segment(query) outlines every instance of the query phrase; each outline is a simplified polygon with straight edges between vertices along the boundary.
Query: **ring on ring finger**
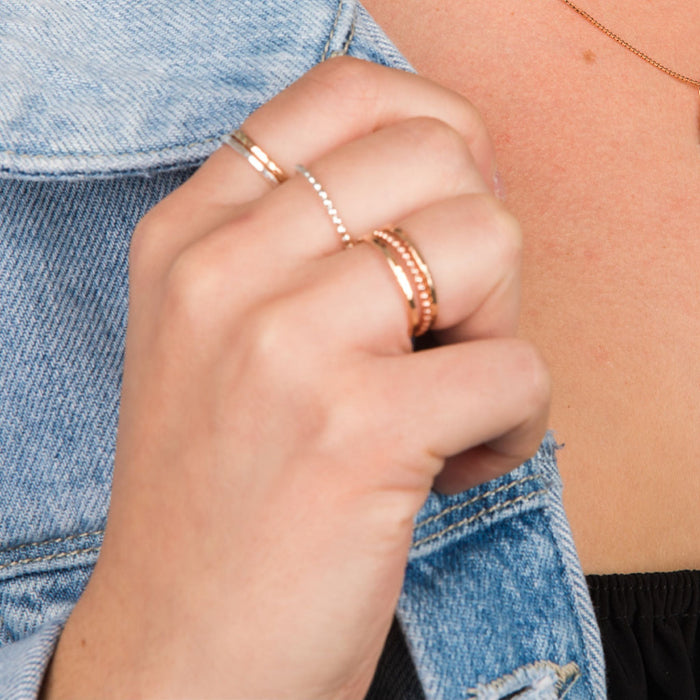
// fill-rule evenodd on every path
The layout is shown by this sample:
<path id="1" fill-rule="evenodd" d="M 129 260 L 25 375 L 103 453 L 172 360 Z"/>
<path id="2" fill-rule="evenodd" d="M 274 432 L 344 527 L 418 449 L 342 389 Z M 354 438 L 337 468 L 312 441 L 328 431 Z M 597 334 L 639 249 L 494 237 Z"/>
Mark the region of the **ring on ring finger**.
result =
<path id="1" fill-rule="evenodd" d="M 359 241 L 372 245 L 382 253 L 406 301 L 409 323 L 409 336 L 416 337 L 423 335 L 431 328 L 437 318 L 438 308 L 437 297 L 432 276 L 425 261 L 413 242 L 400 228 L 380 228 Z"/>

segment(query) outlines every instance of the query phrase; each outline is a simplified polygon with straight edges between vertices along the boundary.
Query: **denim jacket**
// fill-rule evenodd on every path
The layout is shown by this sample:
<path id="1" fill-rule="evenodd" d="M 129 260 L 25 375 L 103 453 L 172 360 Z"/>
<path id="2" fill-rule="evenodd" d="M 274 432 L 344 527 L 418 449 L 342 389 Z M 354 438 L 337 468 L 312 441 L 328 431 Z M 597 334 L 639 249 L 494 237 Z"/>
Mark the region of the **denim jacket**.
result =
<path id="1" fill-rule="evenodd" d="M 355 0 L 224 0 L 214 3 L 197 0 L 108 0 L 98 3 L 51 0 L 39 3 L 7 0 L 0 5 L 0 698 L 36 698 L 60 630 L 88 579 L 99 552 L 109 502 L 127 309 L 127 257 L 132 227 L 148 209 L 183 182 L 233 127 L 319 61 L 343 53 L 407 70 L 411 67 Z M 548 436 L 537 455 L 512 473 L 457 496 L 431 494 L 416 520 L 414 540 L 397 615 L 428 700 L 531 698 L 599 699 L 605 697 L 603 659 L 596 623 L 563 508 L 553 438 Z"/>

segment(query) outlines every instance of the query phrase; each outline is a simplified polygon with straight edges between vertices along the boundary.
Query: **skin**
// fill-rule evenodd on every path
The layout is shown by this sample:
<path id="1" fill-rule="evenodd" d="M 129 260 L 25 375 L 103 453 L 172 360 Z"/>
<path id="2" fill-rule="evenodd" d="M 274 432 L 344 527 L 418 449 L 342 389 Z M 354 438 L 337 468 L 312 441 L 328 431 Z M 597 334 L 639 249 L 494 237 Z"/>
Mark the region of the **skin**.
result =
<path id="1" fill-rule="evenodd" d="M 332 193 L 353 231 L 392 220 L 410 229 L 440 282 L 443 354 L 416 359 L 407 354 L 402 302 L 383 264 L 366 249 L 333 256 L 334 232 L 306 183 L 291 182 L 270 195 L 246 165 L 226 150 L 217 153 L 185 187 L 154 210 L 136 232 L 125 388 L 112 511 L 98 568 L 63 635 L 45 689 L 45 697 L 246 697 L 363 698 L 398 595 L 412 516 L 431 483 L 451 492 L 510 468 L 534 450 L 546 417 L 547 375 L 531 345 L 514 340 L 520 274 L 517 227 L 488 192 L 494 153 L 524 234 L 522 337 L 536 341 L 551 366 L 556 386 L 551 423 L 567 446 L 560 453 L 568 511 L 585 569 L 594 572 L 698 568 L 699 371 L 698 188 L 697 95 L 626 52 L 554 0 L 395 3 L 371 0 L 366 5 L 421 73 L 473 99 L 493 135 L 493 147 L 470 108 L 444 91 L 342 71 L 318 80 L 328 91 L 310 102 L 288 91 L 245 126 L 288 169 L 304 161 Z M 700 24 L 700 6 L 687 0 L 645 3 L 590 1 L 585 8 L 660 59 L 690 75 L 700 61 L 694 28 Z M 353 152 L 339 145 L 361 139 L 379 125 L 381 139 Z M 399 185 L 398 201 L 370 203 L 387 182 Z M 234 410 L 253 395 L 262 397 L 253 421 Z M 391 132 L 387 128 L 421 114 L 440 120 Z M 333 607 L 338 597 L 368 601 L 361 611 Z M 407 166 L 382 175 L 380 153 Z M 306 340 L 321 332 L 329 341 L 321 355 Z M 419 180 L 398 181 L 397 172 L 421 173 Z M 338 545 L 353 566 L 334 560 Z M 360 177 L 342 176 L 355 161 Z M 428 384 L 438 400 L 424 404 Z M 347 632 L 338 646 L 338 620 Z M 299 570 L 299 559 L 320 565 Z M 367 104 L 379 108 L 367 123 Z M 269 445 L 288 445 L 281 455 Z M 232 268 L 238 284 L 231 295 Z M 341 527 L 352 520 L 352 536 Z"/>
<path id="2" fill-rule="evenodd" d="M 700 509 L 696 506 L 700 485 L 700 309 L 700 236 L 699 104 L 697 90 L 674 81 L 625 50 L 558 1 L 418 0 L 409 4 L 370 0 L 365 5 L 420 73 L 469 97 L 481 111 L 492 134 L 511 209 L 523 225 L 524 243 L 522 335 L 540 347 L 553 374 L 552 426 L 566 447 L 557 454 L 565 483 L 565 503 L 585 571 L 593 573 L 700 569 Z M 699 79 L 700 47 L 696 39 L 700 7 L 694 0 L 652 2 L 581 0 L 582 8 L 663 63 Z"/>
<path id="3" fill-rule="evenodd" d="M 369 687 L 401 587 L 414 517 L 432 486 L 454 492 L 507 471 L 535 452 L 545 429 L 549 399 L 549 375 L 534 345 L 515 337 L 520 299 L 520 227 L 493 193 L 493 146 L 477 113 L 465 99 L 422 78 L 349 59 L 336 59 L 318 67 L 251 117 L 244 127 L 289 172 L 303 161 L 331 193 L 350 231 L 363 233 L 390 221 L 410 232 L 437 280 L 440 309 L 436 327 L 442 345 L 414 354 L 407 334 L 405 303 L 384 260 L 366 244 L 345 251 L 314 191 L 299 174 L 273 191 L 231 148 L 219 149 L 188 182 L 151 211 L 134 232 L 130 262 L 130 310 L 113 492 L 103 547 L 92 578 L 64 630 L 44 690 L 45 699 L 122 698 L 360 699 Z"/>

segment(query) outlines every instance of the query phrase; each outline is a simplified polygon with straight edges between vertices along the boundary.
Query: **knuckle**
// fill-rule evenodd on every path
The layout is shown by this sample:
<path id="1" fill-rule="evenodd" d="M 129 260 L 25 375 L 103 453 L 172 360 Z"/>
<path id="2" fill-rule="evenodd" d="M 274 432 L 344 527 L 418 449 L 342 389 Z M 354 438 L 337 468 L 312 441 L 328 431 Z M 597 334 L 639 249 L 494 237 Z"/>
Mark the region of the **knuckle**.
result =
<path id="1" fill-rule="evenodd" d="M 459 116 L 461 118 L 457 123 L 458 129 L 463 133 L 469 137 L 484 137 L 488 132 L 484 119 L 481 113 L 473 103 L 466 98 L 460 95 L 461 99 L 461 110 Z"/>
<path id="2" fill-rule="evenodd" d="M 467 143 L 471 144 L 472 148 L 479 148 L 490 142 L 489 132 L 483 117 L 476 107 L 465 98 L 461 99 L 461 108 L 455 117 L 454 122 L 456 128 L 463 136 Z"/>
<path id="3" fill-rule="evenodd" d="M 287 343 L 297 344 L 299 339 L 305 337 L 304 326 L 305 311 L 297 301 L 296 294 L 282 294 L 266 300 L 256 308 L 255 313 L 254 327 L 256 336 L 261 347 L 277 351 Z"/>
<path id="4" fill-rule="evenodd" d="M 182 251 L 170 266 L 165 277 L 163 301 L 165 313 L 190 328 L 200 327 L 204 323 L 211 320 L 221 306 L 221 262 L 214 257 L 213 252 L 209 247 L 195 244 Z"/>
<path id="5" fill-rule="evenodd" d="M 456 130 L 441 120 L 430 117 L 417 117 L 405 121 L 401 124 L 401 128 L 405 133 L 401 135 L 415 150 L 422 163 L 430 164 L 431 170 L 449 186 L 451 184 L 455 195 L 463 189 L 465 180 L 472 181 L 475 168 L 475 162 L 468 144 Z"/>
<path id="6" fill-rule="evenodd" d="M 264 206 L 257 206 L 257 203 L 250 203 L 239 208 L 228 222 L 220 226 L 216 233 L 228 239 L 229 243 L 234 246 L 240 241 L 244 240 L 248 242 L 256 240 L 271 227 L 272 223 L 279 220 L 274 218 L 269 208 Z M 241 245 L 241 249 L 246 249 L 247 245 Z"/>
<path id="7" fill-rule="evenodd" d="M 289 333 L 291 329 L 287 309 L 288 304 L 279 299 L 272 299 L 258 306 L 246 323 L 247 329 L 246 335 L 250 338 L 258 353 L 264 356 L 274 356 L 290 337 Z"/>
<path id="8" fill-rule="evenodd" d="M 463 196 L 460 201 L 461 222 L 466 222 L 480 232 L 484 247 L 484 251 L 488 256 L 488 260 L 495 262 L 495 269 L 501 274 L 519 266 L 522 255 L 523 240 L 521 227 L 518 220 L 491 194 L 481 193 Z"/>
<path id="9" fill-rule="evenodd" d="M 327 91 L 331 92 L 333 97 L 330 103 L 336 110 L 339 100 L 344 110 L 349 110 L 366 111 L 368 107 L 375 108 L 379 89 L 379 82 L 378 78 L 381 68 L 367 61 L 347 56 L 338 56 L 323 62 L 310 71 L 309 77 L 321 84 L 323 95 L 322 102 L 327 104 Z"/>
<path id="10" fill-rule="evenodd" d="M 158 214 L 156 210 L 150 210 L 138 223 L 133 232 L 130 244 L 129 257 L 130 270 L 134 271 L 152 267 L 158 252 L 162 249 L 162 243 L 166 238 L 171 229 L 169 222 L 164 221 Z"/>
<path id="11" fill-rule="evenodd" d="M 534 413 L 541 412 L 548 407 L 551 395 L 551 379 L 549 370 L 545 361 L 539 350 L 530 342 L 518 339 L 513 341 L 512 354 L 513 367 L 517 375 L 528 413 Z"/>
<path id="12" fill-rule="evenodd" d="M 502 268 L 508 270 L 520 265 L 522 254 L 523 240 L 520 224 L 516 218 L 493 198 L 489 196 L 491 206 L 487 208 L 489 219 L 487 226 L 497 250 L 497 256 Z"/>
<path id="13" fill-rule="evenodd" d="M 252 365 L 272 377 L 274 382 L 284 379 L 288 382 L 294 377 L 305 375 L 304 366 L 314 354 L 313 349 L 304 330 L 304 313 L 295 302 L 294 296 L 281 296 L 267 299 L 253 307 L 245 317 L 241 332 L 241 341 L 247 349 L 246 354 L 252 358 Z"/>
<path id="14" fill-rule="evenodd" d="M 238 388 L 243 383 L 252 394 L 248 396 L 253 411 L 264 410 L 266 423 L 275 423 L 279 428 L 276 435 L 286 434 L 281 448 L 297 457 L 300 449 L 308 456 L 321 444 L 330 440 L 330 433 L 335 422 L 332 418 L 336 403 L 331 398 L 338 395 L 333 386 L 332 377 L 317 361 L 319 355 L 312 352 L 313 345 L 296 323 L 299 317 L 293 297 L 284 297 L 262 300 L 242 316 L 233 351 L 226 354 L 235 371 L 230 374 L 232 386 Z"/>

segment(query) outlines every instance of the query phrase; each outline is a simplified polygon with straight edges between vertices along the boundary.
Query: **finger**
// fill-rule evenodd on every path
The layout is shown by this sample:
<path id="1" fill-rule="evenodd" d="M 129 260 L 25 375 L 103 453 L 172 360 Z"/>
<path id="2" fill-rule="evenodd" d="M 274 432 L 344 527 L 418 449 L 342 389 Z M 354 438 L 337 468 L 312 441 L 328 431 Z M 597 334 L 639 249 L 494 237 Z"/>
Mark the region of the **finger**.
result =
<path id="1" fill-rule="evenodd" d="M 318 65 L 287 90 L 251 116 L 244 127 L 264 136 L 268 145 L 289 166 L 298 161 L 299 155 L 305 155 L 307 161 L 314 160 L 334 147 L 390 124 L 417 116 L 433 117 L 452 126 L 467 142 L 484 179 L 492 183 L 495 162 L 493 145 L 481 117 L 472 104 L 462 96 L 418 75 L 351 58 L 344 57 Z M 287 115 L 282 125 L 279 119 L 281 112 Z M 296 152 L 289 148 L 293 141 Z M 287 153 L 294 157 L 287 159 Z"/>
<path id="2" fill-rule="evenodd" d="M 425 454 L 427 468 L 424 477 L 435 480 L 435 488 L 454 493 L 513 469 L 535 453 L 546 430 L 550 391 L 548 372 L 539 354 L 530 343 L 511 338 L 485 340 L 453 345 L 394 358 L 377 358 L 366 377 L 367 386 L 372 387 L 372 408 L 375 426 L 396 449 L 396 464 L 409 464 L 414 454 Z"/>
<path id="3" fill-rule="evenodd" d="M 234 277 L 241 280 L 235 296 L 244 304 L 255 304 L 270 298 L 276 308 L 271 325 L 281 325 L 286 335 L 300 334 L 302 338 L 323 338 L 326 351 L 331 355 L 347 352 L 348 346 L 378 355 L 410 352 L 410 315 L 406 299 L 384 256 L 374 246 L 367 244 L 294 266 L 286 271 L 273 267 L 285 257 L 275 256 L 264 271 L 258 270 L 254 286 L 247 290 L 244 269 Z M 464 195 L 427 208 L 399 222 L 403 230 L 407 231 L 429 265 L 437 292 L 439 304 L 436 326 L 464 337 L 491 337 L 511 335 L 516 331 L 519 302 L 519 230 L 516 223 L 490 195 Z M 230 256 L 218 288 L 211 293 L 212 300 L 222 298 L 231 286 L 229 273 L 241 256 Z M 229 311 L 240 316 L 241 310 Z M 202 278 L 197 272 L 191 277 Z"/>
<path id="4" fill-rule="evenodd" d="M 332 200 L 347 229 L 356 238 L 387 221 L 396 221 L 423 207 L 465 192 L 488 192 L 488 188 L 474 164 L 471 152 L 460 135 L 449 125 L 431 118 L 417 118 L 397 123 L 346 144 L 310 164 L 314 174 Z M 233 244 L 231 265 L 236 269 L 263 271 L 272 260 L 283 260 L 291 267 L 302 261 L 342 250 L 341 238 L 323 201 L 303 175 L 297 174 L 294 178 L 251 203 L 228 213 L 228 220 L 218 229 Z M 149 217 L 142 222 L 132 241 L 132 250 L 147 247 L 164 267 L 181 251 L 209 233 L 201 230 L 203 224 L 196 214 L 201 208 L 201 202 L 192 201 L 190 209 L 182 215 L 184 224 L 171 222 L 169 216 Z"/>
<path id="5" fill-rule="evenodd" d="M 521 238 L 518 222 L 490 195 L 470 194 L 429 206 L 397 222 L 400 228 L 409 235 L 429 269 L 435 286 L 438 308 L 434 328 L 442 333 L 444 342 L 513 335 L 517 329 L 520 300 L 520 260 Z M 356 248 L 319 261 L 319 270 L 314 279 L 320 299 L 343 310 L 337 317 L 337 328 L 342 337 L 342 327 L 352 329 L 353 337 L 379 353 L 390 335 L 396 334 L 397 342 L 407 334 L 408 314 L 406 298 L 384 256 L 372 246 L 356 246 Z M 353 305 L 341 305 L 341 300 L 351 294 Z"/>
<path id="6" fill-rule="evenodd" d="M 418 118 L 396 124 L 342 146 L 308 166 L 342 219 L 343 224 L 355 240 L 383 224 L 400 221 L 412 213 L 435 203 L 466 193 L 488 193 L 488 188 L 474 166 L 472 156 L 464 141 L 450 126 L 432 119 Z M 339 251 L 342 247 L 340 236 L 321 198 L 301 174 L 261 200 L 255 206 L 256 214 L 261 217 L 260 228 L 279 229 L 279 211 L 285 214 L 284 240 L 277 243 L 286 255 L 297 260 L 305 260 Z"/>
<path id="7" fill-rule="evenodd" d="M 464 139 L 485 182 L 492 183 L 494 174 L 494 149 L 482 120 L 473 106 L 461 96 L 419 76 L 348 57 L 340 57 L 320 64 L 251 115 L 243 126 L 248 135 L 290 175 L 297 163 L 310 163 L 343 144 L 393 123 L 417 116 L 431 117 L 447 123 Z M 230 207 L 247 202 L 269 191 L 270 185 L 237 153 L 227 146 L 221 146 L 204 164 L 191 179 L 159 205 L 160 216 L 168 216 L 174 227 L 193 214 L 204 230 L 219 224 L 228 216 Z"/>
<path id="8" fill-rule="evenodd" d="M 439 304 L 437 317 L 433 326 L 444 343 L 457 342 L 469 339 L 514 335 L 517 330 L 520 305 L 520 269 L 522 238 L 518 222 L 494 196 L 483 194 L 468 194 L 427 207 L 398 222 L 398 226 L 410 236 L 430 270 Z"/>

